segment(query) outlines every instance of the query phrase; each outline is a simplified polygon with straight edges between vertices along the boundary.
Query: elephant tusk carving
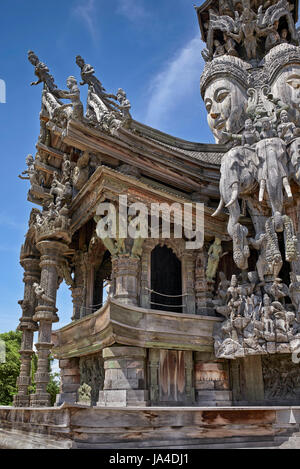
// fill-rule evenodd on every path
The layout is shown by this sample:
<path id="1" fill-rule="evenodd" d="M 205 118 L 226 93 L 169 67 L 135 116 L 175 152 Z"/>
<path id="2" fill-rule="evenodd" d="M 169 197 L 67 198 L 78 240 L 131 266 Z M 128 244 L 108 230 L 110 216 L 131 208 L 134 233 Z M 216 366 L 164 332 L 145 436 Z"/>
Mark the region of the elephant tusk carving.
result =
<path id="1" fill-rule="evenodd" d="M 219 205 L 216 211 L 210 216 L 215 217 L 221 212 L 221 211 L 224 206 L 224 202 L 223 198 L 221 198 L 219 204 Z"/>
<path id="2" fill-rule="evenodd" d="M 226 205 L 225 207 L 227 208 L 234 204 L 236 201 L 238 197 L 238 183 L 236 183 L 232 186 L 233 188 L 233 190 L 232 195 L 230 200 Z"/>

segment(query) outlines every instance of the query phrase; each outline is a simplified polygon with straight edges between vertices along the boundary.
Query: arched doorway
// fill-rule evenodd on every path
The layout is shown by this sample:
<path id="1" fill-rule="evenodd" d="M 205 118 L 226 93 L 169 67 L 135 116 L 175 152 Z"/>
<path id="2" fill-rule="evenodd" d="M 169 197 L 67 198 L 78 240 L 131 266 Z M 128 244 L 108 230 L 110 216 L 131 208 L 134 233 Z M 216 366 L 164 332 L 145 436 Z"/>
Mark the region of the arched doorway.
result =
<path id="1" fill-rule="evenodd" d="M 151 293 L 151 309 L 162 310 L 181 313 L 183 300 L 182 296 L 182 279 L 181 262 L 173 252 L 171 249 L 166 246 L 156 246 L 151 253 L 151 288 L 154 292 Z"/>

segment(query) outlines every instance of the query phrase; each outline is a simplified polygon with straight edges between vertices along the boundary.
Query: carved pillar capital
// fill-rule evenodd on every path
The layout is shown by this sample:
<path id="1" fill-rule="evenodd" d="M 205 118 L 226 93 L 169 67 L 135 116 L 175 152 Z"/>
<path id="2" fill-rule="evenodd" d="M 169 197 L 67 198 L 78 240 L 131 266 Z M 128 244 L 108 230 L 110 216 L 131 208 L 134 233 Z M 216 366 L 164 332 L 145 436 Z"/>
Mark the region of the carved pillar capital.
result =
<path id="1" fill-rule="evenodd" d="M 113 290 L 113 297 L 117 300 L 125 304 L 129 304 L 138 305 L 138 280 L 140 269 L 140 259 L 138 258 L 129 257 L 128 255 L 121 255 L 112 259 L 112 278 L 114 287 Z"/>

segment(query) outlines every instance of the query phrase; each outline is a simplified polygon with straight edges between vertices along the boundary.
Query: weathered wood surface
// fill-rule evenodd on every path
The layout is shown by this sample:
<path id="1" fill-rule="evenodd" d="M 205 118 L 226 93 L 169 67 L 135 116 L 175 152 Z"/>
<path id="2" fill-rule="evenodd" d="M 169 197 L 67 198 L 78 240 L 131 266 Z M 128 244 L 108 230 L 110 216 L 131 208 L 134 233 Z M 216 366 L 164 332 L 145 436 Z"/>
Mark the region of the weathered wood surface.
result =
<path id="1" fill-rule="evenodd" d="M 247 446 L 247 441 L 274 441 L 278 437 L 287 439 L 292 432 L 299 431 L 300 415 L 300 408 L 215 408 L 144 408 L 89 408 L 84 406 L 64 405 L 58 408 L 37 408 L 15 409 L 8 407 L 0 407 L 0 447 L 9 448 L 138 448 L 146 447 L 155 448 L 178 448 L 201 447 L 206 444 L 230 445 L 230 442 L 239 441 L 242 445 Z M 293 419 L 295 423 L 291 424 L 291 411 L 293 411 Z"/>
<path id="2" fill-rule="evenodd" d="M 81 356 L 96 352 L 115 343 L 147 348 L 173 349 L 178 350 L 213 351 L 213 343 L 212 332 L 215 323 L 222 320 L 218 318 L 156 311 L 132 306 L 123 305 L 111 299 L 97 312 L 80 320 L 73 322 L 67 326 L 53 333 L 53 340 L 55 345 L 52 351 L 56 358 L 68 358 Z"/>
<path id="3" fill-rule="evenodd" d="M 70 208 L 70 212 L 72 216 L 71 229 L 73 233 L 86 223 L 95 213 L 97 205 L 106 197 L 112 200 L 118 200 L 119 195 L 126 193 L 130 203 L 142 200 L 150 209 L 150 203 L 167 203 L 171 205 L 174 203 L 184 204 L 185 203 L 191 203 L 190 195 L 182 193 L 182 195 L 170 192 L 166 189 L 159 189 L 156 187 L 126 175 L 106 166 L 100 166 L 73 200 Z M 208 236 L 211 233 L 222 238 L 226 237 L 226 227 L 228 220 L 227 214 L 221 214 L 215 218 L 210 217 L 215 209 L 205 206 L 204 209 L 204 221 L 205 231 Z M 193 213 L 194 218 L 196 213 Z"/>
<path id="4" fill-rule="evenodd" d="M 219 178 L 219 164 L 213 164 L 196 159 L 181 151 L 177 151 L 176 144 L 169 148 L 164 145 L 159 145 L 159 142 L 142 137 L 135 133 L 129 132 L 123 129 L 118 132 L 118 139 L 107 135 L 84 125 L 78 121 L 70 120 L 68 126 L 62 137 L 64 143 L 84 151 L 96 152 L 103 155 L 136 167 L 142 169 L 145 175 L 149 169 L 149 176 L 152 177 L 156 172 L 160 179 L 168 184 L 173 181 L 176 187 L 181 187 L 190 192 L 194 184 L 198 181 L 198 187 L 194 190 L 199 190 L 199 182 L 206 187 L 210 181 L 214 187 L 214 195 L 217 195 L 217 182 Z M 203 145 L 202 151 L 207 153 L 207 150 L 216 151 L 222 155 L 224 148 L 211 145 Z M 212 173 L 209 181 L 203 175 L 203 168 L 210 168 Z M 188 178 L 191 178 L 192 186 L 187 185 Z"/>

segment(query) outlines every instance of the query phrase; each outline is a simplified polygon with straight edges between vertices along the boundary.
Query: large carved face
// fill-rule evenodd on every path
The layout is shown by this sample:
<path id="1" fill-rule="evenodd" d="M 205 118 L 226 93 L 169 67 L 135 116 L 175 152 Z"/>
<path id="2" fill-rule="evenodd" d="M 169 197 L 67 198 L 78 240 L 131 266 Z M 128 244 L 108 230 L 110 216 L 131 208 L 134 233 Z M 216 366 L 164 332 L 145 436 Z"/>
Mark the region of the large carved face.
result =
<path id="1" fill-rule="evenodd" d="M 224 78 L 219 78 L 209 84 L 205 91 L 204 97 L 204 101 L 208 115 L 207 117 L 208 123 L 215 137 L 216 143 L 224 143 L 229 139 L 222 132 L 224 131 L 232 133 L 236 133 L 241 130 L 246 119 L 246 115 L 245 111 L 247 106 L 247 100 L 246 89 L 243 89 L 239 83 L 232 79 Z"/>
<path id="2" fill-rule="evenodd" d="M 300 65 L 293 64 L 285 67 L 277 78 L 274 82 L 272 86 L 272 91 L 274 98 L 280 99 L 284 103 L 290 106 L 288 113 L 289 120 L 293 122 L 298 126 L 300 126 Z"/>

